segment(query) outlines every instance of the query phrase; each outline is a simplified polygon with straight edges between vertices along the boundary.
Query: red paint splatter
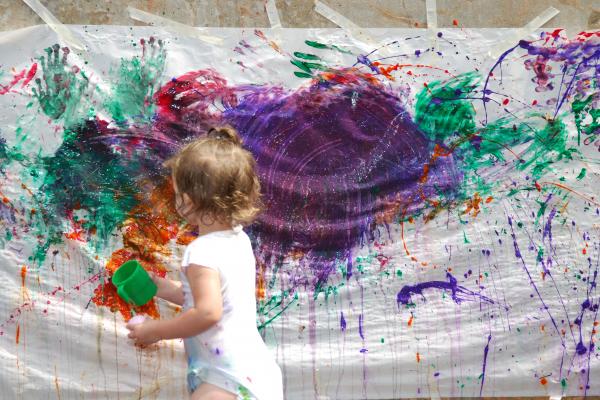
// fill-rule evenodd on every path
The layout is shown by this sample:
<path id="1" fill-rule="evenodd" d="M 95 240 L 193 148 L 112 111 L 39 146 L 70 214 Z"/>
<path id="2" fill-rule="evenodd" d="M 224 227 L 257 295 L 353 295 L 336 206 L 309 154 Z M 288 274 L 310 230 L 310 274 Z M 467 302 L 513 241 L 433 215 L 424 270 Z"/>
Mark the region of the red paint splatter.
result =
<path id="1" fill-rule="evenodd" d="M 540 383 L 543 385 L 546 385 L 548 382 L 546 378 L 547 377 L 543 377 L 540 379 Z"/>
<path id="2" fill-rule="evenodd" d="M 453 19 L 452 23 L 453 23 L 454 26 L 458 26 L 459 22 L 457 19 Z"/>
<path id="3" fill-rule="evenodd" d="M 25 69 L 14 75 L 12 80 L 6 85 L 0 85 L 0 95 L 3 95 L 11 91 L 11 89 L 19 83 L 23 78 L 24 80 L 21 85 L 21 89 L 28 84 L 34 76 L 37 70 L 37 65 L 38 64 L 34 63 L 29 70 Z"/>
<path id="4" fill-rule="evenodd" d="M 505 98 L 502 103 L 504 105 L 508 105 L 509 103 L 509 99 L 507 98 Z"/>
<path id="5" fill-rule="evenodd" d="M 536 188 L 538 191 L 539 192 L 541 192 L 541 187 L 540 185 L 537 181 L 534 183 Z"/>
<path id="6" fill-rule="evenodd" d="M 25 87 L 32 79 L 35 75 L 37 71 L 37 63 L 34 63 L 29 70 L 25 78 L 25 79 L 21 85 L 21 88 Z"/>
<path id="7" fill-rule="evenodd" d="M 16 344 L 19 344 L 20 334 L 20 324 L 17 324 L 16 331 Z"/>

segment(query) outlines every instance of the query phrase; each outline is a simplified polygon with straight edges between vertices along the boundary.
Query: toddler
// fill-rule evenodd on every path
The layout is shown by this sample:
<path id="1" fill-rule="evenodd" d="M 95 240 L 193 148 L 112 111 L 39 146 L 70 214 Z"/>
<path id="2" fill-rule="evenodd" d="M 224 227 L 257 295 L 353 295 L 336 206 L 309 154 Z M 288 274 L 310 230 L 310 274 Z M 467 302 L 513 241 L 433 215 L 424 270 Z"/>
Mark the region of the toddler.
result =
<path id="1" fill-rule="evenodd" d="M 255 259 L 249 238 L 242 228 L 242 224 L 251 224 L 259 211 L 260 185 L 255 169 L 256 163 L 251 153 L 243 148 L 241 139 L 232 127 L 213 128 L 204 136 L 187 145 L 177 154 L 164 163 L 171 170 L 177 211 L 188 223 L 197 226 L 199 235 L 185 250 L 180 272 L 181 283 L 152 275 L 158 288 L 157 297 L 183 306 L 183 312 L 171 320 L 147 320 L 141 324 L 128 324 L 129 335 L 138 345 L 148 345 L 163 339 L 183 338 L 188 361 L 187 383 L 192 400 L 207 399 L 242 399 L 279 400 L 283 398 L 281 371 L 262 339 L 256 326 Z"/>

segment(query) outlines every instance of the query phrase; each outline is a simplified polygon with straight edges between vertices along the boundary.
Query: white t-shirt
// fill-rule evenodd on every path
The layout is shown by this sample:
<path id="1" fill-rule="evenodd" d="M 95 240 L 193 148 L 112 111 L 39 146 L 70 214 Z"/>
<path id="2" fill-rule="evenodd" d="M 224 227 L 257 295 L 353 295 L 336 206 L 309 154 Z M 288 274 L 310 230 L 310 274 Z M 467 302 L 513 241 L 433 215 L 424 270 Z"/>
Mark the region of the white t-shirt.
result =
<path id="1" fill-rule="evenodd" d="M 233 229 L 208 233 L 199 237 L 189 244 L 185 251 L 182 264 L 181 277 L 184 296 L 184 310 L 195 307 L 193 297 L 185 272 L 190 263 L 219 271 L 223 304 L 223 312 L 221 320 L 206 331 L 196 336 L 184 339 L 189 369 L 203 370 L 207 383 L 216 374 L 236 382 L 244 387 L 260 400 L 283 400 L 282 379 L 280 369 L 261 337 L 256 326 L 256 308 L 255 285 L 256 263 L 250 240 L 240 224 Z"/>

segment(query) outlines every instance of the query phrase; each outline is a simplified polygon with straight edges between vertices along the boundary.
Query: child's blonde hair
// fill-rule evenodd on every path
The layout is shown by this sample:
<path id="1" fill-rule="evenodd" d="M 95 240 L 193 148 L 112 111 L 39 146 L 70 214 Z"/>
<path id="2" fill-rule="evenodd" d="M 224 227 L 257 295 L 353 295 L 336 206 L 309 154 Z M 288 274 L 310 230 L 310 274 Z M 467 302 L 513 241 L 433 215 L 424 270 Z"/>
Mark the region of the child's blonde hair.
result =
<path id="1" fill-rule="evenodd" d="M 210 216 L 215 219 L 235 225 L 240 224 L 250 224 L 256 217 L 260 211 L 260 184 L 256 171 L 256 162 L 252 154 L 242 147 L 242 141 L 236 130 L 230 126 L 211 128 L 205 136 L 199 138 L 183 147 L 177 154 L 166 161 L 163 165 L 170 169 L 180 196 L 187 194 L 193 203 L 195 212 L 199 211 Z"/>

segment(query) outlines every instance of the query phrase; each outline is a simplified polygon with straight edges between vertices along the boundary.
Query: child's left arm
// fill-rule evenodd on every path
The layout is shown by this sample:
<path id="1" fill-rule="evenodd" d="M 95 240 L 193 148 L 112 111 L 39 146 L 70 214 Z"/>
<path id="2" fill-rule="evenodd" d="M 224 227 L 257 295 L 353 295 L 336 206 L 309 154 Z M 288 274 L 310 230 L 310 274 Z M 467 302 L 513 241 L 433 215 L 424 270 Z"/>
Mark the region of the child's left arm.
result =
<path id="1" fill-rule="evenodd" d="M 140 345 L 148 345 L 164 339 L 185 338 L 194 336 L 207 330 L 221 319 L 223 306 L 222 301 L 220 276 L 217 270 L 199 265 L 191 264 L 186 269 L 186 273 L 194 299 L 194 308 L 187 310 L 180 315 L 170 320 L 148 320 L 141 324 L 132 325 L 128 323 L 127 328 L 131 331 L 128 336 L 136 341 Z"/>

